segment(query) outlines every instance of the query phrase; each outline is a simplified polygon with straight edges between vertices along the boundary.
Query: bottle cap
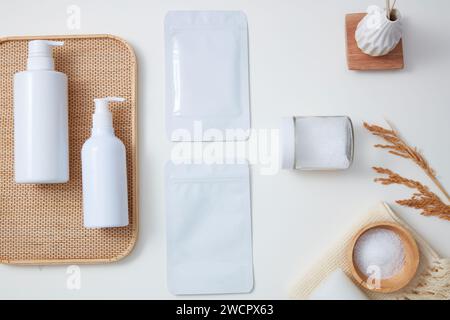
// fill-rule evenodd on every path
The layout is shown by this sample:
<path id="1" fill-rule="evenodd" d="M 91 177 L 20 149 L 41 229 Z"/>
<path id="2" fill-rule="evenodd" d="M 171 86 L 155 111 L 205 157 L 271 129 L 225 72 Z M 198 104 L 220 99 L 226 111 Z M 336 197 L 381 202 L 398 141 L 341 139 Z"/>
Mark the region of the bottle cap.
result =
<path id="1" fill-rule="evenodd" d="M 121 97 L 106 97 L 104 98 L 100 98 L 94 99 L 95 105 L 95 112 L 93 116 L 93 129 L 113 129 L 112 114 L 109 108 L 109 102 L 122 102 L 126 100 Z"/>
<path id="2" fill-rule="evenodd" d="M 294 117 L 283 117 L 281 121 L 280 137 L 281 155 L 281 169 L 294 169 L 295 165 L 295 128 Z"/>
<path id="3" fill-rule="evenodd" d="M 65 42 L 61 41 L 39 40 L 33 40 L 28 43 L 28 57 L 27 70 L 54 70 L 54 61 L 52 51 L 52 47 L 57 46 L 63 46 Z"/>

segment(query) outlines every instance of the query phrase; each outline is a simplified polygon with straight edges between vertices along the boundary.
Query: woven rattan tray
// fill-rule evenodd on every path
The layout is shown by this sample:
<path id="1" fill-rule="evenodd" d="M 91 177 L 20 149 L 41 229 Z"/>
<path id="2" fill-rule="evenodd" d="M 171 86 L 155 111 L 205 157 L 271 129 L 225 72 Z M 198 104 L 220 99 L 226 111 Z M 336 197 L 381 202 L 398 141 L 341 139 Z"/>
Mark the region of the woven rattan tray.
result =
<path id="1" fill-rule="evenodd" d="M 130 253 L 137 239 L 138 221 L 137 152 L 136 119 L 136 60 L 132 48 L 124 41 L 116 37 L 108 35 L 84 35 L 80 36 L 10 37 L 0 39 L 0 131 L 0 262 L 10 264 L 64 264 L 105 263 L 117 261 Z M 51 39 L 64 40 L 66 45 L 54 49 L 55 69 L 68 75 L 69 83 L 69 105 L 70 181 L 65 184 L 30 185 L 14 183 L 13 132 L 13 74 L 26 69 L 27 51 L 27 41 L 34 39 Z M 81 146 L 89 138 L 94 108 L 92 99 L 106 96 L 121 96 L 127 99 L 125 105 L 111 105 L 116 135 L 122 140 L 126 147 L 129 201 L 129 227 L 97 229 L 87 229 L 83 227 L 81 166 Z"/>

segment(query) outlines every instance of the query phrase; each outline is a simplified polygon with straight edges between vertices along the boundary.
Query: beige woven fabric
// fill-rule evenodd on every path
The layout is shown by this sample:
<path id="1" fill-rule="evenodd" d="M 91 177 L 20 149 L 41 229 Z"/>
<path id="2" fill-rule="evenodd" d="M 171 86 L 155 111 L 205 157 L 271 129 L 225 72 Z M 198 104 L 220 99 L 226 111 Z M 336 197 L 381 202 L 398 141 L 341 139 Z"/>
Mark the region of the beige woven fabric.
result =
<path id="1" fill-rule="evenodd" d="M 69 81 L 69 114 L 70 182 L 65 184 L 27 185 L 14 183 L 13 158 L 13 74 L 26 69 L 27 51 L 27 41 L 35 38 L 16 37 L 0 39 L 0 139 L 0 262 L 18 264 L 95 263 L 103 263 L 115 261 L 127 255 L 133 247 L 137 236 L 137 198 L 136 125 L 135 121 L 136 103 L 136 61 L 133 51 L 123 40 L 110 36 L 64 36 L 41 38 L 64 40 L 66 45 L 54 49 L 56 70 L 67 74 Z M 116 135 L 124 142 L 126 147 L 129 199 L 130 223 L 128 227 L 91 230 L 83 228 L 81 169 L 81 146 L 89 138 L 94 108 L 92 99 L 106 96 L 121 96 L 127 99 L 126 104 L 112 105 Z"/>
<path id="2" fill-rule="evenodd" d="M 340 267 L 352 280 L 349 263 L 347 256 L 351 240 L 354 234 L 363 226 L 374 222 L 383 221 L 389 221 L 399 223 L 410 231 L 413 235 L 419 247 L 420 253 L 420 262 L 418 271 L 415 277 L 408 286 L 397 292 L 388 294 L 376 293 L 363 289 L 367 296 L 371 299 L 389 300 L 394 299 L 450 299 L 450 259 L 441 259 L 435 251 L 415 232 L 404 223 L 390 208 L 387 204 L 382 203 L 371 211 L 359 221 L 343 236 L 342 240 L 338 242 L 336 246 L 327 251 L 323 258 L 316 262 L 309 271 L 304 274 L 295 284 L 292 288 L 290 294 L 291 298 L 298 299 L 307 299 L 312 292 L 328 274 Z"/>

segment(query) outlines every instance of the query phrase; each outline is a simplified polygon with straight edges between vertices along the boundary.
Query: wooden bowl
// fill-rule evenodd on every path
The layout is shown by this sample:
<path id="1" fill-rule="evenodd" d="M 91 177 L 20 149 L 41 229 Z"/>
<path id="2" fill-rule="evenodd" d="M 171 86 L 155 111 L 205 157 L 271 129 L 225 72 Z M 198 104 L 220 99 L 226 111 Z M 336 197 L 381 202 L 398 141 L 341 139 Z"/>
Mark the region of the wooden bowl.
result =
<path id="1" fill-rule="evenodd" d="M 419 250 L 415 240 L 408 230 L 395 223 L 389 222 L 376 222 L 363 227 L 353 238 L 349 250 L 349 256 L 352 275 L 360 285 L 369 290 L 384 293 L 388 293 L 397 291 L 406 286 L 412 279 L 416 273 L 419 263 Z M 401 271 L 393 277 L 385 279 L 380 279 L 380 287 L 374 287 L 369 283 L 367 281 L 368 277 L 358 269 L 354 259 L 354 248 L 359 238 L 366 232 L 375 228 L 381 228 L 390 230 L 396 233 L 400 238 L 403 244 L 404 252 L 405 256 L 404 265 Z"/>

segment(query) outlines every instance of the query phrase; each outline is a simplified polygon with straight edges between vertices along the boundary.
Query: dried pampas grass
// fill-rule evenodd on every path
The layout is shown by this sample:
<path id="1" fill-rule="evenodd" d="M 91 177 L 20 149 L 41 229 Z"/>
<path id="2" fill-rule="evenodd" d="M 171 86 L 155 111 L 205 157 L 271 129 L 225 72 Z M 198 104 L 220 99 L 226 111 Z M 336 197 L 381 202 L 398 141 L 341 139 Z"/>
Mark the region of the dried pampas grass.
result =
<path id="1" fill-rule="evenodd" d="M 376 178 L 375 181 L 385 185 L 396 184 L 403 185 L 416 191 L 411 198 L 403 200 L 397 200 L 396 202 L 401 205 L 421 210 L 421 214 L 428 216 L 435 216 L 450 221 L 450 205 L 445 204 L 441 199 L 426 186 L 417 181 L 405 178 L 394 172 L 388 169 L 377 167 L 372 168 L 378 173 L 387 176 Z M 364 122 L 364 127 L 372 134 L 381 138 L 387 142 L 387 144 L 376 144 L 375 147 L 389 150 L 389 153 L 406 159 L 410 159 L 421 168 L 450 202 L 450 196 L 437 178 L 434 170 L 429 165 L 425 158 L 417 149 L 410 146 L 402 139 L 396 130 L 390 125 L 390 130 L 376 125 L 370 125 Z"/>

